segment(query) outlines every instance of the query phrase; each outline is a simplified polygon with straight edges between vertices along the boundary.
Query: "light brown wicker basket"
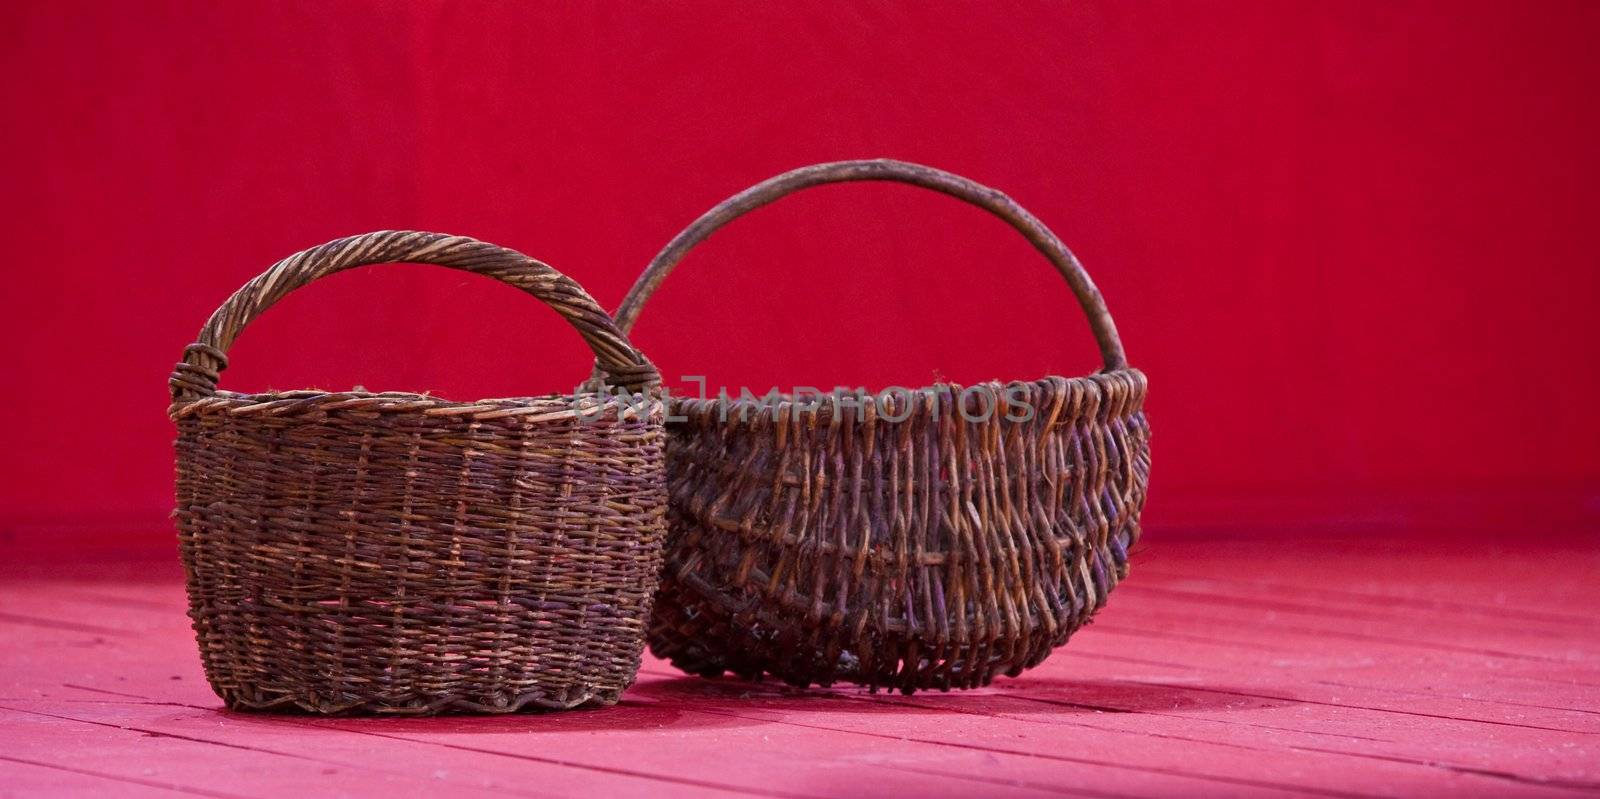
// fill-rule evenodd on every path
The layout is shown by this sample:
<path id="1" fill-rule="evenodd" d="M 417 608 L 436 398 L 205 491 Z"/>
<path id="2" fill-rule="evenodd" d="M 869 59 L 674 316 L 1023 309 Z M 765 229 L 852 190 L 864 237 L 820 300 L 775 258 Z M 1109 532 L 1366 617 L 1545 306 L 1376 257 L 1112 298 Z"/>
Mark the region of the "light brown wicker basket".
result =
<path id="1" fill-rule="evenodd" d="M 666 566 L 649 633 L 652 651 L 690 673 L 758 678 L 767 673 L 798 685 L 844 681 L 903 689 L 973 687 L 1036 665 L 1101 607 L 1128 567 L 1128 550 L 1138 537 L 1149 467 L 1144 374 L 1127 366 L 1117 331 L 1099 293 L 1077 260 L 1045 226 L 1001 193 L 939 170 L 893 161 L 858 161 L 811 166 L 773 178 L 723 202 L 678 235 L 647 268 L 617 312 L 619 328 L 629 330 L 649 296 L 691 248 L 736 217 L 805 187 L 845 181 L 898 181 L 951 195 L 992 212 L 1021 233 L 1060 270 L 1088 317 L 1106 365 L 1100 374 L 966 387 L 941 383 L 915 393 L 795 401 L 727 404 L 717 399 L 674 399 L 668 430 L 669 535 Z M 1010 410 L 1014 400 L 1034 409 L 1031 419 Z"/>
<path id="2" fill-rule="evenodd" d="M 247 324 L 291 291 L 332 273 L 367 264 L 412 261 L 483 274 L 524 290 L 560 313 L 590 345 L 609 384 L 644 393 L 658 382 L 656 371 L 576 282 L 519 253 L 467 238 L 416 232 L 379 232 L 335 241 L 283 260 L 239 290 L 213 315 L 172 375 L 170 416 L 177 424 L 177 523 L 192 617 L 207 678 L 232 708 L 419 714 L 453 711 L 500 712 L 612 704 L 635 677 L 661 560 L 664 509 L 662 408 L 658 399 L 594 394 L 456 402 L 418 394 L 304 391 L 240 394 L 215 389 L 227 349 Z"/>

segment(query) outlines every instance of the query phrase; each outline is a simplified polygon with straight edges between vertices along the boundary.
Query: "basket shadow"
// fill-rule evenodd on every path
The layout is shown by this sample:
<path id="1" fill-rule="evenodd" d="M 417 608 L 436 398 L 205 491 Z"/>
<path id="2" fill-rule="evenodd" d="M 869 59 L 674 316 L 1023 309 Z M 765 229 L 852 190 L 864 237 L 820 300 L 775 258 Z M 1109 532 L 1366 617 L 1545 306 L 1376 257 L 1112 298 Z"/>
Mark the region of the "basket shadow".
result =
<path id="1" fill-rule="evenodd" d="M 1244 687 L 1203 683 L 1184 684 L 1121 680 L 1083 680 L 1024 676 L 998 680 L 994 686 L 1019 697 L 1035 696 L 1090 706 L 1101 712 L 1148 713 L 1183 712 L 1232 712 L 1270 709 L 1303 705 L 1298 699 L 1257 694 Z"/>
<path id="2" fill-rule="evenodd" d="M 728 716 L 696 712 L 664 703 L 626 697 L 611 707 L 555 711 L 496 714 L 448 714 L 432 716 L 323 716 L 307 713 L 281 712 L 243 712 L 219 708 L 213 711 L 235 721 L 253 726 L 303 733 L 310 728 L 379 736 L 412 736 L 483 734 L 567 734 L 612 731 L 645 730 L 679 730 L 743 726 L 757 722 Z"/>
<path id="3" fill-rule="evenodd" d="M 798 688 L 779 683 L 680 676 L 639 683 L 629 693 L 667 704 L 699 707 L 711 712 L 809 710 L 847 713 L 964 714 L 1041 716 L 1116 713 L 1228 712 L 1267 709 L 1301 704 L 1296 700 L 1255 695 L 1225 686 L 1177 685 L 1126 681 L 1029 678 L 1001 679 L 988 688 L 952 691 L 920 691 L 909 696 L 882 690 L 874 694 L 858 687 Z"/>

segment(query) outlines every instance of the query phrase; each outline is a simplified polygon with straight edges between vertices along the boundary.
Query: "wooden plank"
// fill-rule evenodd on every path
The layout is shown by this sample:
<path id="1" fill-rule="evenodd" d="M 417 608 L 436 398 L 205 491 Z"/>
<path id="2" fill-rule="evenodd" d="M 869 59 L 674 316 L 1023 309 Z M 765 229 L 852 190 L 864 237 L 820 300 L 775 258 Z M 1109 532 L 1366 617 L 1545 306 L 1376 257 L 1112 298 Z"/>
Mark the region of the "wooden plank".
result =
<path id="1" fill-rule="evenodd" d="M 261 796 L 296 790 L 371 795 L 705 795 L 799 797 L 864 794 L 1051 796 L 1146 796 L 1180 794 L 1387 796 L 1400 794 L 1553 795 L 1600 792 L 1600 645 L 1590 607 L 1600 591 L 1587 576 L 1600 559 L 1582 547 L 1518 550 L 1479 543 L 1385 541 L 1329 551 L 1327 542 L 1187 541 L 1144 552 L 1106 612 L 1040 668 L 982 691 L 906 696 L 689 679 L 652 660 L 621 706 L 603 711 L 503 718 L 333 719 L 221 712 L 200 672 L 180 586 L 169 577 L 106 566 L 90 577 L 0 580 L 0 633 L 9 647 L 0 673 L 0 786 L 23 785 L 22 793 L 70 791 Z"/>
<path id="2" fill-rule="evenodd" d="M 662 748 L 662 724 L 653 724 L 635 741 L 593 751 L 587 741 L 575 752 L 564 751 L 572 740 L 556 735 L 532 739 L 526 734 L 531 726 L 556 732 L 592 714 L 571 714 L 523 720 L 506 735 L 492 736 L 494 747 L 487 746 L 486 728 L 500 722 L 496 719 L 455 719 L 458 728 L 472 731 L 460 740 L 440 731 L 442 719 L 417 722 L 428 735 L 399 734 L 401 740 L 515 758 L 559 756 L 574 764 L 601 769 L 630 765 L 647 767 L 657 777 L 691 780 L 728 747 L 748 752 L 737 769 L 721 766 L 723 778 L 744 779 L 744 786 L 756 791 L 770 785 L 770 776 L 806 763 L 823 777 L 835 770 L 844 782 L 819 785 L 823 795 L 846 791 L 868 774 L 873 785 L 903 784 L 907 790 L 929 792 L 957 782 L 978 782 L 989 795 L 1009 785 L 1055 793 L 1081 793 L 1083 783 L 1161 793 L 1217 790 L 1220 784 L 1201 775 L 1150 773 L 1114 760 L 1104 763 L 1083 759 L 1056 761 L 968 745 L 949 747 L 956 751 L 932 752 L 913 742 L 871 742 L 872 760 L 862 761 L 861 745 L 817 736 L 804 728 L 764 729 L 730 737 L 726 730 L 701 742 L 694 736 L 675 735 L 672 748 Z M 200 724 L 212 735 L 220 726 L 274 724 L 277 717 L 225 714 L 226 722 L 213 721 L 214 712 L 206 707 L 190 707 L 202 713 Z M 375 736 L 396 736 L 397 720 L 341 720 L 326 723 L 339 729 Z M 705 719 L 699 724 L 717 727 L 730 725 L 729 716 L 675 703 L 669 705 L 671 715 Z M 193 685 L 148 674 L 133 680 L 160 690 L 162 696 L 188 695 Z M 615 727 L 627 727 L 627 707 L 600 712 L 602 727 L 612 738 L 621 733 Z M 189 735 L 193 731 L 174 726 L 178 720 L 168 716 L 159 731 Z M 143 634 L 135 639 L 114 641 L 107 645 L 138 646 L 154 639 Z M 767 752 L 774 737 L 787 740 L 779 755 L 749 754 Z M 111 718 L 122 717 L 131 711 L 117 708 Z M 883 775 L 879 771 L 902 771 L 907 776 Z M 998 764 L 1003 769 L 998 776 L 986 777 Z M 111 690 L 126 696 L 127 691 L 95 688 L 99 695 Z M 57 700 L 61 691 L 48 691 L 48 699 Z M 89 703 L 110 706 L 116 703 L 96 699 Z M 93 711 L 81 707 L 70 711 L 80 715 Z M 293 723 L 319 723 L 311 720 L 296 719 Z M 648 685 L 641 685 L 635 694 L 645 693 Z M 793 753 L 805 755 L 798 762 Z"/>
<path id="3" fill-rule="evenodd" d="M 86 722 L 41 710 L 22 710 L 0 706 L 0 728 L 10 757 L 66 773 L 99 775 L 111 780 L 149 786 L 164 786 L 195 795 L 237 797 L 273 797 L 335 793 L 350 795 L 382 794 L 398 797 L 432 797 L 441 790 L 442 783 L 379 767 L 353 768 L 339 761 L 320 756 L 288 754 L 261 743 L 223 744 L 186 734 L 105 721 Z M 463 796 L 496 796 L 500 793 L 463 784 L 451 784 L 450 791 Z M 381 752 L 368 752 L 381 763 Z"/>
<path id="4" fill-rule="evenodd" d="M 1042 758 L 1114 760 L 1127 767 L 1182 774 L 1221 782 L 1213 791 L 1268 788 L 1323 795 L 1386 795 L 1392 787 L 1421 791 L 1432 786 L 1477 793 L 1566 793 L 1556 788 L 1592 788 L 1587 785 L 1544 785 L 1540 779 L 1400 756 L 1389 757 L 1345 743 L 1334 745 L 1313 735 L 1265 735 L 1246 726 L 1229 735 L 1202 721 L 1185 725 L 1181 718 L 1163 718 L 1131 710 L 1126 716 L 1099 712 L 1068 702 L 1051 703 L 1031 691 L 1024 697 L 990 689 L 953 694 L 918 695 L 910 698 L 852 692 L 797 691 L 786 695 L 781 689 L 685 680 L 680 690 L 693 690 L 696 705 L 710 711 L 863 736 L 904 738 L 932 746 L 981 746 L 998 751 L 1031 754 Z M 927 725 L 928 716 L 960 715 L 960 722 Z M 866 703 L 870 708 L 840 712 L 837 702 Z M 1056 743 L 1070 739 L 1071 749 L 1062 750 Z M 959 727 L 960 737 L 947 732 Z"/>
<path id="5" fill-rule="evenodd" d="M 1590 616 L 1466 602 L 1450 599 L 1417 596 L 1412 586 L 1387 584 L 1380 587 L 1366 581 L 1366 591 L 1343 590 L 1322 585 L 1299 584 L 1221 576 L 1201 576 L 1146 570 L 1140 572 L 1140 581 L 1124 584 L 1138 591 L 1147 587 L 1173 593 L 1181 591 L 1197 601 L 1209 602 L 1260 598 L 1284 605 L 1296 605 L 1332 613 L 1365 618 L 1419 621 L 1441 619 L 1456 623 L 1478 623 L 1502 628 L 1600 632 L 1600 620 Z"/>
<path id="6" fill-rule="evenodd" d="M 181 786 L 166 784 L 153 780 L 115 775 L 96 770 L 66 767 L 0 753 L 0 797 L 52 796 L 95 796 L 114 795 L 124 797 L 174 797 L 197 796 L 223 797 L 229 795 L 219 792 L 196 793 Z"/>
<path id="7" fill-rule="evenodd" d="M 1175 641 L 1162 653 L 1166 659 L 1189 668 L 1208 666 L 1253 667 L 1246 682 L 1281 683 L 1292 677 L 1297 698 L 1328 697 L 1336 694 L 1359 697 L 1353 704 L 1410 709 L 1426 713 L 1584 733 L 1600 733 L 1600 716 L 1592 711 L 1596 700 L 1591 689 L 1552 690 L 1544 696 L 1558 696 L 1559 704 L 1496 702 L 1450 694 L 1450 687 L 1472 688 L 1501 670 L 1515 669 L 1522 673 L 1535 667 L 1525 662 L 1509 661 L 1489 653 L 1452 652 L 1428 645 L 1417 646 L 1377 636 L 1355 637 L 1335 635 L 1332 631 L 1274 626 L 1262 628 L 1231 624 L 1227 629 L 1211 634 L 1207 642 Z M 1067 652 L 1125 652 L 1145 639 L 1125 637 L 1130 628 L 1110 623 L 1084 632 L 1079 640 L 1083 645 Z M 1154 633 L 1187 625 L 1187 616 L 1146 614 L 1139 619 Z M 1554 673 L 1588 673 L 1588 669 L 1553 661 L 1548 668 Z M 1273 641 L 1280 651 L 1263 654 L 1247 646 L 1263 639 Z M 1424 691 L 1409 687 L 1419 685 L 1446 686 L 1445 691 Z"/>
<path id="8" fill-rule="evenodd" d="M 1299 539 L 1291 529 L 1226 540 L 1148 537 L 1135 559 L 1135 574 L 1159 582 L 1183 578 L 1260 582 L 1288 590 L 1347 595 L 1367 595 L 1374 604 L 1414 609 L 1427 605 L 1500 614 L 1508 619 L 1525 618 L 1595 621 L 1591 611 L 1597 588 L 1589 577 L 1600 570 L 1600 532 L 1593 528 L 1571 533 L 1520 533 L 1512 537 L 1503 530 L 1472 530 L 1433 538 L 1419 537 L 1404 530 L 1375 530 L 1362 534 Z"/>
<path id="9" fill-rule="evenodd" d="M 752 729 L 722 714 L 687 711 L 644 700 L 609 710 L 548 716 L 434 719 L 313 719 L 304 717 L 218 713 L 210 709 L 140 703 L 95 702 L 62 708 L 50 703 L 32 703 L 32 714 L 93 725 L 113 723 L 138 733 L 162 735 L 265 755 L 304 757 L 333 767 L 363 769 L 363 763 L 383 764 L 385 772 L 409 764 L 454 763 L 448 772 L 495 776 L 498 782 L 470 787 L 499 788 L 534 769 L 540 774 L 538 785 L 558 788 L 561 795 L 582 794 L 604 785 L 607 792 L 619 790 L 619 777 L 638 777 L 645 785 L 622 793 L 650 794 L 677 789 L 693 796 L 730 789 L 744 795 L 795 797 L 839 795 L 866 783 L 925 795 L 957 782 L 985 795 L 1018 796 L 1080 792 L 1065 788 L 1085 776 L 1047 764 L 1017 763 L 979 753 L 932 754 L 907 745 L 879 747 L 866 758 L 858 748 L 846 748 L 822 758 L 795 730 Z M 798 761 L 817 771 L 773 784 L 771 775 L 792 770 Z M 741 753 L 737 763 L 723 764 L 715 755 L 732 750 Z M 1156 778 L 1155 783 L 1172 789 L 1198 786 Z"/>

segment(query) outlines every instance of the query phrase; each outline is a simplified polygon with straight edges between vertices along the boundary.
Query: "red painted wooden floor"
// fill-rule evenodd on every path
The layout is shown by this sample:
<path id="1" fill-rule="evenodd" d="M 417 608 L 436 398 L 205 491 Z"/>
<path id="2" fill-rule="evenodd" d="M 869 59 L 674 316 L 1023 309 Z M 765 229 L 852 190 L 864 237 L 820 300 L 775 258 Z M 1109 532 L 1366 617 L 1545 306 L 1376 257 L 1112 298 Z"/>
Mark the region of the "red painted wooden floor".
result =
<path id="1" fill-rule="evenodd" d="M 690 679 L 653 660 L 618 708 L 555 715 L 426 719 L 322 719 L 223 712 L 201 676 L 175 566 L 167 560 L 47 569 L 13 563 L 0 585 L 0 794 L 118 793 L 244 797 L 505 795 L 1010 796 L 1319 795 L 1566 795 L 1600 792 L 1600 629 L 1593 610 L 1600 595 L 1600 536 L 1591 531 L 1559 537 L 1520 528 L 1503 534 L 1439 535 L 1397 544 L 1378 532 L 1332 536 L 1152 537 L 1097 622 L 1037 670 L 977 692 L 904 696 Z"/>

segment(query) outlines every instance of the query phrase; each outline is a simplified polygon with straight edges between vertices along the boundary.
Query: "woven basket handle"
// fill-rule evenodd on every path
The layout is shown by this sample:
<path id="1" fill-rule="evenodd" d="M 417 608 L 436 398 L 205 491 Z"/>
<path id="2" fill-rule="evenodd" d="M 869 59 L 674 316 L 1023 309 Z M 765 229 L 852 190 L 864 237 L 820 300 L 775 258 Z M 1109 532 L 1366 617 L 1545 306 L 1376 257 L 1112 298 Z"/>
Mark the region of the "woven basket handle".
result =
<path id="1" fill-rule="evenodd" d="M 1075 256 L 1045 225 L 1003 193 L 950 173 L 916 164 L 891 160 L 862 160 L 820 164 L 797 169 L 762 182 L 720 203 L 683 230 L 655 257 L 624 299 L 615 317 L 619 329 L 630 332 L 645 303 L 688 251 L 725 225 L 744 214 L 798 191 L 823 184 L 858 181 L 895 181 L 922 187 L 961 199 L 996 215 L 1019 232 L 1056 267 L 1066 280 L 1085 313 L 1098 344 L 1107 372 L 1128 366 L 1118 331 L 1098 289 Z"/>
<path id="2" fill-rule="evenodd" d="M 329 275 L 359 266 L 395 262 L 432 264 L 485 275 L 525 291 L 554 309 L 572 325 L 596 355 L 599 371 L 608 385 L 640 392 L 660 382 L 657 370 L 639 353 L 600 306 L 578 284 L 556 270 L 519 252 L 468 238 L 434 233 L 403 231 L 383 231 L 340 239 L 299 253 L 282 260 L 238 290 L 208 320 L 195 342 L 186 348 L 169 381 L 173 401 L 180 402 L 205 398 L 215 394 L 218 375 L 227 365 L 226 352 L 246 326 L 290 292 Z"/>

